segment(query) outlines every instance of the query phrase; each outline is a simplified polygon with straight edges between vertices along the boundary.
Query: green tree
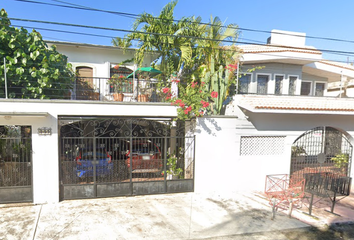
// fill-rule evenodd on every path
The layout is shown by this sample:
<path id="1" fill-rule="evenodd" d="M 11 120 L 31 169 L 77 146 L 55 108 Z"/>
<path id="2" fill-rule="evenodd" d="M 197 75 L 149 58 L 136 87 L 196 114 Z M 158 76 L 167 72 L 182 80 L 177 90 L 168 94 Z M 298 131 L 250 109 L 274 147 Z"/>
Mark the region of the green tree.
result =
<path id="1" fill-rule="evenodd" d="M 158 64 L 163 76 L 169 76 L 181 68 L 182 63 L 190 64 L 192 57 L 192 48 L 194 45 L 195 37 L 200 37 L 202 33 L 199 30 L 199 24 L 201 19 L 192 17 L 188 18 L 185 17 L 178 21 L 174 21 L 173 11 L 178 1 L 174 0 L 165 6 L 157 17 L 147 13 L 141 14 L 139 18 L 134 22 L 133 29 L 136 32 L 126 35 L 127 41 L 132 40 L 137 40 L 139 48 L 136 55 L 136 62 L 141 65 L 146 52 L 153 51 L 159 53 Z"/>
<path id="2" fill-rule="evenodd" d="M 240 52 L 233 42 L 230 47 L 223 45 L 224 41 L 228 41 L 235 42 L 238 37 L 238 26 L 235 24 L 224 25 L 218 17 L 213 18 L 211 15 L 209 24 L 203 26 L 204 33 L 203 38 L 197 43 L 199 47 L 198 50 L 197 58 L 204 60 L 200 65 L 197 72 L 198 76 L 193 78 L 199 78 L 205 83 L 210 92 L 218 92 L 217 97 L 213 100 L 213 104 L 211 105 L 213 114 L 220 114 L 223 109 L 223 103 L 229 94 L 229 89 L 235 82 L 236 77 L 235 72 L 237 69 L 237 63 L 240 57 Z"/>
<path id="3" fill-rule="evenodd" d="M 112 44 L 117 47 L 126 48 L 128 48 L 132 46 L 132 43 L 130 39 L 123 38 L 117 37 L 116 37 L 112 39 Z"/>
<path id="4" fill-rule="evenodd" d="M 230 24 L 225 27 L 218 17 L 211 17 L 209 24 L 201 24 L 201 17 L 185 17 L 178 21 L 174 21 L 173 11 L 178 1 L 174 0 L 165 6 L 157 17 L 147 13 L 143 13 L 134 23 L 134 33 L 127 35 L 126 39 L 139 41 L 136 57 L 136 63 L 141 64 L 144 58 L 146 52 L 151 51 L 157 52 L 160 57 L 157 61 L 158 67 L 163 73 L 162 75 L 168 78 L 173 74 L 182 70 L 179 76 L 181 82 L 179 85 L 179 93 L 178 100 L 183 103 L 179 115 L 180 120 L 200 115 L 207 113 L 220 114 L 224 108 L 223 103 L 229 94 L 229 87 L 235 84 L 237 63 L 240 56 L 240 52 L 234 44 L 225 46 L 223 41 L 236 41 L 238 34 L 237 24 Z M 204 88 L 197 92 L 190 86 L 195 86 L 196 83 Z M 175 99 L 170 99 L 170 95 L 166 95 L 166 99 L 175 103 Z M 207 107 L 200 106 L 206 106 L 205 101 L 212 103 Z M 118 43 L 118 38 L 116 44 L 120 46 L 125 44 Z M 161 84 L 166 90 L 168 86 Z M 169 90 L 165 94 L 172 94 Z"/>
<path id="5" fill-rule="evenodd" d="M 67 57 L 57 52 L 55 47 L 48 48 L 39 32 L 33 30 L 29 33 L 25 28 L 13 28 L 6 12 L 3 8 L 0 12 L 0 62 L 3 62 L 4 56 L 6 59 L 6 70 L 8 94 L 9 98 L 33 98 L 46 99 L 50 98 L 55 99 L 64 98 L 72 87 L 74 74 L 73 74 L 71 65 L 67 63 Z M 4 89 L 5 84 L 4 73 L 4 65 L 1 63 L 0 72 L 0 89 Z M 5 93 L 1 90 L 0 97 L 4 97 Z"/>

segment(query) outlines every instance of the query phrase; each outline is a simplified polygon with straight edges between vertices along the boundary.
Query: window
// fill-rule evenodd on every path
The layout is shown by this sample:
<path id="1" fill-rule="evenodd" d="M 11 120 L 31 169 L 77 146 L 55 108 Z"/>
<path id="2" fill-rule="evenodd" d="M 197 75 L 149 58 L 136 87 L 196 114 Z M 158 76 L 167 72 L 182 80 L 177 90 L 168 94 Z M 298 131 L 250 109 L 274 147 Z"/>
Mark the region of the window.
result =
<path id="1" fill-rule="evenodd" d="M 267 75 L 257 75 L 257 94 L 267 94 L 267 87 L 269 79 L 269 76 Z"/>
<path id="2" fill-rule="evenodd" d="M 306 82 L 302 81 L 301 86 L 301 90 L 300 95 L 310 95 L 311 91 L 311 82 Z"/>
<path id="3" fill-rule="evenodd" d="M 249 87 L 251 80 L 251 74 L 246 74 L 242 75 L 239 79 L 239 89 L 238 93 L 242 94 L 246 94 L 249 93 Z"/>
<path id="4" fill-rule="evenodd" d="M 289 95 L 295 95 L 296 91 L 296 83 L 298 78 L 295 76 L 290 76 L 289 79 Z"/>
<path id="5" fill-rule="evenodd" d="M 325 84 L 326 83 L 315 83 L 315 96 L 324 96 Z"/>
<path id="6" fill-rule="evenodd" d="M 283 81 L 284 77 L 279 75 L 277 76 L 275 76 L 275 94 L 277 95 L 281 95 L 283 92 Z"/>

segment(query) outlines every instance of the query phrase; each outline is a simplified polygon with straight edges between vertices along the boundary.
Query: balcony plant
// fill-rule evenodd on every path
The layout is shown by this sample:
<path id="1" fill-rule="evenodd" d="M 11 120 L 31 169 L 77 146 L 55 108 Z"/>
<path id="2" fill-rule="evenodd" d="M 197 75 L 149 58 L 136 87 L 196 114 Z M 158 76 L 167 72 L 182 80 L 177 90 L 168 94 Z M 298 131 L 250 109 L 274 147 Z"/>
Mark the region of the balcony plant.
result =
<path id="1" fill-rule="evenodd" d="M 113 97 L 115 101 L 123 101 L 124 96 L 123 91 L 123 86 L 125 86 L 126 82 L 126 77 L 122 75 L 115 74 L 109 79 L 108 83 L 113 87 L 114 94 L 113 92 Z"/>
<path id="2" fill-rule="evenodd" d="M 138 74 L 139 82 L 139 87 L 138 102 L 148 102 L 149 98 L 149 91 L 151 91 L 150 86 L 150 79 L 148 77 L 144 79 L 145 78 L 140 79 L 140 77 Z"/>

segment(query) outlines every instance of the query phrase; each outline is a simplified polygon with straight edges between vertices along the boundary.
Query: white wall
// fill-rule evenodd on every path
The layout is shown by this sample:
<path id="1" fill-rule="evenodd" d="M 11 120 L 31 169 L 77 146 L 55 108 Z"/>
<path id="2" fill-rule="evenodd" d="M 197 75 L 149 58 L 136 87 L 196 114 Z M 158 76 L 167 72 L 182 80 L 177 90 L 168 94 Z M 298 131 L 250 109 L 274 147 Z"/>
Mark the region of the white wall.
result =
<path id="1" fill-rule="evenodd" d="M 288 94 L 289 82 L 289 77 L 294 76 L 298 77 L 297 85 L 300 85 L 300 81 L 302 77 L 302 66 L 300 65 L 289 64 L 277 63 L 260 63 L 256 65 L 262 69 L 256 69 L 250 73 L 252 76 L 252 81 L 250 84 L 250 90 L 249 88 L 250 93 L 257 93 L 257 75 L 269 75 L 268 90 L 268 94 L 274 94 L 275 90 L 275 76 L 280 75 L 284 76 L 283 83 L 283 94 Z M 249 69 L 254 69 L 255 65 L 248 65 L 246 64 L 242 66 L 241 72 L 244 73 Z M 297 89 L 297 94 L 300 94 L 300 88 Z"/>
<path id="2" fill-rule="evenodd" d="M 354 116 L 332 115 L 322 115 L 314 114 L 310 115 L 298 114 L 266 114 L 245 112 L 248 117 L 242 116 L 243 112 L 237 112 L 240 116 L 228 117 L 205 117 L 197 119 L 195 132 L 196 136 L 195 173 L 195 192 L 221 192 L 244 191 L 264 191 L 266 175 L 283 174 L 290 174 L 291 150 L 292 145 L 297 138 L 307 131 L 319 126 L 330 126 L 338 129 L 347 134 L 352 145 L 354 145 L 354 127 L 352 123 L 354 122 Z M 261 154 L 241 155 L 240 149 L 242 136 L 265 137 L 277 137 L 285 139 L 282 144 L 283 151 L 272 154 Z M 351 165 L 351 177 L 354 178 L 354 164 Z"/>
<path id="3" fill-rule="evenodd" d="M 197 119 L 196 138 L 195 180 L 195 192 L 218 192 L 247 191 L 264 191 L 265 181 L 266 175 L 275 174 L 284 174 L 289 172 L 290 166 L 291 145 L 294 139 L 293 137 L 285 137 L 284 153 L 280 155 L 256 156 L 258 155 L 248 156 L 240 156 L 240 142 L 241 136 L 248 136 L 256 134 L 249 132 L 248 127 L 242 121 L 235 117 L 224 117 L 214 118 L 205 117 Z M 258 133 L 258 135 L 273 136 L 275 133 L 266 133 L 262 134 Z"/>
<path id="4" fill-rule="evenodd" d="M 167 104 L 155 103 L 157 104 L 131 103 L 118 103 L 108 102 L 74 101 L 28 100 L 10 100 L 0 99 L 0 125 L 24 125 L 32 127 L 32 148 L 33 152 L 32 156 L 33 176 L 33 194 L 34 198 L 33 203 L 37 204 L 46 203 L 54 203 L 59 201 L 59 171 L 58 148 L 58 116 L 134 116 L 157 117 L 177 117 L 176 107 Z M 52 135 L 47 136 L 43 136 L 38 135 L 38 128 L 47 127 L 52 129 Z M 47 113 L 46 117 L 43 113 Z"/>

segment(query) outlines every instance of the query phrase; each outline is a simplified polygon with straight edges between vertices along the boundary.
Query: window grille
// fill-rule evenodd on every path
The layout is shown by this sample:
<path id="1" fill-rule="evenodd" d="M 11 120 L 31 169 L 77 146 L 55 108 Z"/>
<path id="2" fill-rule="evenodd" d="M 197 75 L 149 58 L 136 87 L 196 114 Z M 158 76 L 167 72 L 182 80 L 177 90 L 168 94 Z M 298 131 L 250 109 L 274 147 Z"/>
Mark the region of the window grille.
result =
<path id="1" fill-rule="evenodd" d="M 285 141 L 285 136 L 242 136 L 241 139 L 240 155 L 242 156 L 263 155 L 282 155 L 284 151 Z"/>

